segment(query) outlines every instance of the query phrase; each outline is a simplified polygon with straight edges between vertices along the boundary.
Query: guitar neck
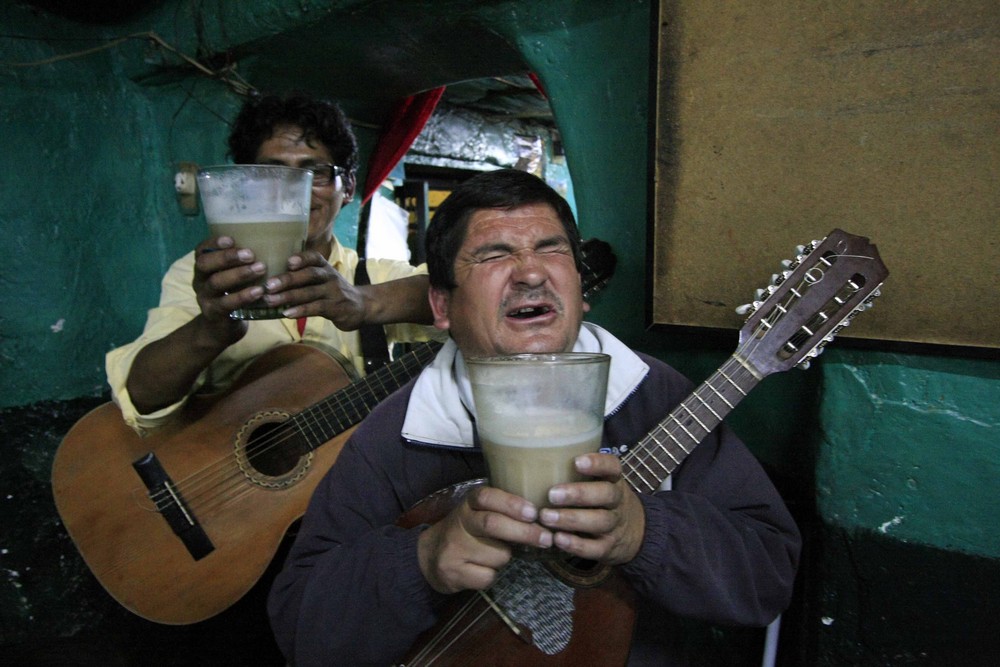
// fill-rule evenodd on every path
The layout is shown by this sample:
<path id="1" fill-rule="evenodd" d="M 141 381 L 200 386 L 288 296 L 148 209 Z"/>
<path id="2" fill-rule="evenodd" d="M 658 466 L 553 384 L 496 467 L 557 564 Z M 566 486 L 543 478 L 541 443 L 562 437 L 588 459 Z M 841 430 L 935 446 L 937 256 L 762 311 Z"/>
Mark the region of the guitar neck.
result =
<path id="1" fill-rule="evenodd" d="M 623 476 L 638 493 L 651 493 L 658 489 L 663 481 L 674 471 L 695 448 L 762 379 L 734 353 L 721 367 L 621 458 Z"/>
<path id="2" fill-rule="evenodd" d="M 288 422 L 301 433 L 303 442 L 310 452 L 360 422 L 373 410 L 376 405 L 416 376 L 434 357 L 443 344 L 436 342 L 420 343 L 412 350 L 391 363 L 384 366 L 304 410 L 291 418 Z"/>

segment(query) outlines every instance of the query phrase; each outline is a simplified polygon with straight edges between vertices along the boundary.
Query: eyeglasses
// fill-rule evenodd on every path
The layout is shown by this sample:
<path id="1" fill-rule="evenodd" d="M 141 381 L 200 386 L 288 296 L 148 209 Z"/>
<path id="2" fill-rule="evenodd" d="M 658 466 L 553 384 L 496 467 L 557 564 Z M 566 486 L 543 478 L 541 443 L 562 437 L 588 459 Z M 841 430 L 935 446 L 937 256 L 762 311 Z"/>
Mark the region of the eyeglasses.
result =
<path id="1" fill-rule="evenodd" d="M 320 164 L 316 165 L 311 165 L 307 168 L 313 171 L 313 186 L 323 186 L 328 185 L 333 182 L 336 177 L 347 173 L 347 169 L 333 164 Z"/>

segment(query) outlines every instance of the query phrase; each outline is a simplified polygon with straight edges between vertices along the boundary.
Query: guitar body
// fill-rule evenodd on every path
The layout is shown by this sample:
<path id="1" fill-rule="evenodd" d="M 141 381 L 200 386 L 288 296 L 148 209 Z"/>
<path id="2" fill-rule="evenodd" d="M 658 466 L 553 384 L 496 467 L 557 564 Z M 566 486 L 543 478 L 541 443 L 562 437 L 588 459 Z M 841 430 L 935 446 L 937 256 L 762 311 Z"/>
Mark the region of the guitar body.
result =
<path id="1" fill-rule="evenodd" d="M 57 451 L 52 470 L 52 487 L 57 509 L 68 532 L 91 571 L 114 599 L 139 616 L 165 624 L 185 624 L 205 620 L 232 605 L 251 588 L 268 566 L 289 526 L 304 513 L 313 489 L 337 457 L 353 427 L 309 453 L 293 456 L 291 461 L 268 460 L 263 471 L 254 467 L 255 456 L 247 456 L 247 445 L 267 431 L 318 400 L 348 385 L 351 379 L 341 362 L 316 349 L 300 344 L 280 347 L 255 360 L 230 391 L 217 398 L 193 400 L 170 425 L 142 439 L 123 421 L 117 406 L 108 402 L 89 413 L 70 430 Z M 153 452 L 214 548 L 197 560 L 154 505 L 132 462 Z"/>
<path id="2" fill-rule="evenodd" d="M 635 593 L 614 569 L 602 570 L 597 583 L 576 588 L 573 596 L 572 635 L 568 645 L 558 653 L 546 654 L 531 643 L 530 631 L 518 627 L 523 636 L 517 635 L 479 593 L 470 591 L 453 596 L 441 614 L 442 621 L 419 637 L 415 645 L 400 664 L 407 667 L 432 664 L 437 667 L 475 665 L 487 667 L 575 667 L 579 665 L 624 665 L 628 655 L 635 618 Z M 408 527 L 439 521 L 472 489 L 486 481 L 474 480 L 447 487 L 423 500 L 396 521 L 399 526 Z M 553 571 L 561 573 L 564 568 L 552 567 Z"/>
<path id="3" fill-rule="evenodd" d="M 548 655 L 532 645 L 528 639 L 518 637 L 482 599 L 473 600 L 473 609 L 459 611 L 475 593 L 462 593 L 449 603 L 443 615 L 450 622 L 463 616 L 476 619 L 460 625 L 459 629 L 446 630 L 440 623 L 418 639 L 416 647 L 400 664 L 405 667 L 415 667 L 432 664 L 436 667 L 464 667 L 468 665 L 487 667 L 578 667 L 582 665 L 625 665 L 629 652 L 635 617 L 631 588 L 617 575 L 613 575 L 601 587 L 577 589 L 574 597 L 573 632 L 569 646 L 557 653 Z M 447 645 L 447 651 L 440 654 L 425 649 L 431 642 Z"/>

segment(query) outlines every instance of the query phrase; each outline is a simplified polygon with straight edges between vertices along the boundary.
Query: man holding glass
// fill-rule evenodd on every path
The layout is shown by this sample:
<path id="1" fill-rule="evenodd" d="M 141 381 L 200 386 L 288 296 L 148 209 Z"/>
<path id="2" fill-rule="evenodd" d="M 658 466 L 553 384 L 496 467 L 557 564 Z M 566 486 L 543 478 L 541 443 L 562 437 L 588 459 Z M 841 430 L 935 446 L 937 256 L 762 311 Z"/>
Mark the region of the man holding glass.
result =
<path id="1" fill-rule="evenodd" d="M 461 184 L 437 210 L 427 233 L 430 298 L 436 325 L 451 337 L 422 375 L 382 402 L 358 428 L 315 493 L 288 558 L 270 593 L 269 612 L 278 643 L 290 663 L 298 666 L 338 664 L 395 664 L 442 615 L 448 601 L 458 592 L 489 590 L 522 547 L 541 547 L 615 567 L 638 594 L 638 621 L 627 658 L 632 665 L 684 664 L 686 650 L 676 619 L 687 618 L 733 625 L 765 626 L 788 606 L 800 548 L 800 534 L 780 497 L 753 456 L 725 424 L 712 431 L 656 492 L 638 493 L 625 481 L 618 455 L 637 442 L 692 390 L 692 384 L 666 364 L 630 349 L 604 329 L 582 321 L 588 307 L 582 300 L 578 232 L 569 206 L 553 189 L 532 175 L 512 169 L 484 173 Z M 439 489 L 486 475 L 465 358 L 528 353 L 572 352 L 611 355 L 601 451 L 575 457 L 573 464 L 586 481 L 553 486 L 543 507 L 491 486 L 476 486 L 439 520 L 399 524 L 396 520 L 417 502 Z M 595 654 L 591 664 L 606 664 Z"/>
<path id="2" fill-rule="evenodd" d="M 229 152 L 235 163 L 277 165 L 311 169 L 314 175 L 307 238 L 304 251 L 290 258 L 286 272 L 258 285 L 267 268 L 248 248 L 237 247 L 231 237 L 212 237 L 172 265 L 163 279 L 159 306 L 151 310 L 140 338 L 107 354 L 106 368 L 113 396 L 127 423 L 142 434 L 165 423 L 195 391 L 220 391 L 228 388 L 251 361 L 274 347 L 305 340 L 337 353 L 362 373 L 361 345 L 356 329 L 367 324 L 385 325 L 388 341 L 426 340 L 428 328 L 414 325 L 431 324 L 425 270 L 397 260 L 367 260 L 368 286 L 354 286 L 358 253 L 341 245 L 333 232 L 334 222 L 342 207 L 356 194 L 357 143 L 346 117 L 335 103 L 301 96 L 260 96 L 247 101 L 236 118 L 229 139 Z M 260 299 L 282 312 L 284 318 L 249 322 L 229 318 L 229 313 Z"/>

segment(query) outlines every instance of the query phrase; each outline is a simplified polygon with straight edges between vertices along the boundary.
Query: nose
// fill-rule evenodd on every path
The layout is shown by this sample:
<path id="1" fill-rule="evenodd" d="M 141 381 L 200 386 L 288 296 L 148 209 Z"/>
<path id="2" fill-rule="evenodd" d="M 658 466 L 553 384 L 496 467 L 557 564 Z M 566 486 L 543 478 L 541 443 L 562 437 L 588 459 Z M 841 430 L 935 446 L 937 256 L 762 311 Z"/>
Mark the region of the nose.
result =
<path id="1" fill-rule="evenodd" d="M 515 283 L 527 285 L 533 287 L 543 284 L 547 279 L 547 271 L 545 263 L 540 255 L 533 250 L 527 249 L 523 249 L 514 253 L 515 263 L 512 273 L 512 279 Z"/>

